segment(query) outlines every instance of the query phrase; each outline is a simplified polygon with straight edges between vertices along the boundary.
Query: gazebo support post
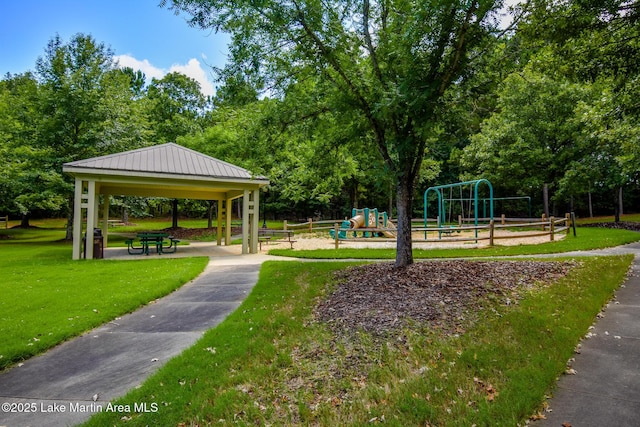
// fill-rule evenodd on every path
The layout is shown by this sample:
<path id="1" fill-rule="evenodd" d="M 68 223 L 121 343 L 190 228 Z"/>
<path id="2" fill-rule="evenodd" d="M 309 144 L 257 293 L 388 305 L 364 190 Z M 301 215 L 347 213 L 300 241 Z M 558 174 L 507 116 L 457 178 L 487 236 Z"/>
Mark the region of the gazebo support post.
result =
<path id="1" fill-rule="evenodd" d="M 258 208 L 259 206 L 259 191 L 245 189 L 243 196 L 243 215 L 242 254 L 257 253 L 257 241 L 259 222 Z"/>
<path id="2" fill-rule="evenodd" d="M 218 198 L 217 203 L 217 232 L 216 241 L 218 246 L 221 246 L 222 242 L 223 224 L 223 218 L 225 218 L 225 201 Z"/>
<path id="3" fill-rule="evenodd" d="M 242 254 L 249 254 L 249 234 L 250 214 L 250 191 L 245 188 L 243 197 L 242 220 Z"/>
<path id="4" fill-rule="evenodd" d="M 103 243 L 105 249 L 108 243 L 108 225 L 110 204 L 109 195 L 104 193 L 103 198 L 103 216 L 102 227 Z"/>
<path id="5" fill-rule="evenodd" d="M 258 252 L 258 244 L 259 222 L 259 205 L 260 190 L 256 189 L 252 191 L 252 200 L 251 231 L 251 238 L 250 253 L 254 254 Z"/>
<path id="6" fill-rule="evenodd" d="M 225 202 L 225 212 L 224 216 L 225 220 L 225 246 L 231 245 L 231 236 L 232 222 L 231 224 L 232 216 L 232 204 L 233 198 L 227 198 Z"/>
<path id="7" fill-rule="evenodd" d="M 93 230 L 97 222 L 97 211 L 96 184 L 94 180 L 86 181 L 86 186 L 87 190 L 85 194 L 85 181 L 80 179 L 76 179 L 75 186 L 73 243 L 72 256 L 73 259 L 80 259 L 82 250 L 82 231 L 83 209 L 86 209 L 86 220 L 87 224 L 86 229 L 89 234 L 89 238 L 93 240 Z M 93 250 L 85 250 L 85 255 L 86 259 L 93 259 Z"/>
<path id="8" fill-rule="evenodd" d="M 80 179 L 76 177 L 75 183 L 74 206 L 73 240 L 72 259 L 76 260 L 80 259 L 82 241 L 81 237 L 82 229 L 82 211 L 83 189 L 84 182 Z"/>
<path id="9" fill-rule="evenodd" d="M 97 213 L 96 205 L 97 199 L 96 201 L 95 181 L 89 180 L 87 186 L 87 201 L 86 205 L 87 209 L 86 222 L 87 223 L 85 232 L 87 235 L 85 243 L 85 259 L 93 259 L 93 251 L 92 247 L 93 237 L 93 231 L 96 225 Z M 82 238 L 81 234 L 79 238 Z"/>

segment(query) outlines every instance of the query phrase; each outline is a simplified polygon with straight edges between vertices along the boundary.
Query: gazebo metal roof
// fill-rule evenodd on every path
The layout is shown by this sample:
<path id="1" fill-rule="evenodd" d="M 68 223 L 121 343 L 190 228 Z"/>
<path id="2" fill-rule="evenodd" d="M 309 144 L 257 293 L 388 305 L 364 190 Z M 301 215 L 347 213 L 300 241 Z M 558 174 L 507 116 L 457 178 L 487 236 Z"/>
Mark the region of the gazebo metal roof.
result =
<path id="1" fill-rule="evenodd" d="M 204 200 L 218 200 L 231 195 L 235 198 L 241 196 L 244 189 L 269 185 L 269 180 L 263 176 L 255 176 L 245 169 L 200 153 L 173 143 L 167 143 L 161 145 L 153 146 L 125 152 L 66 163 L 63 167 L 64 172 L 75 177 L 89 177 L 99 183 L 99 193 L 103 194 L 153 197 L 184 198 Z"/>
<path id="2" fill-rule="evenodd" d="M 65 171 L 72 174 L 75 170 L 83 170 L 92 169 L 96 171 L 102 171 L 105 175 L 110 171 L 119 173 L 132 172 L 138 174 L 166 174 L 183 176 L 213 178 L 246 179 L 267 179 L 263 176 L 255 177 L 247 170 L 173 143 L 168 143 L 160 145 L 147 147 L 125 152 L 71 162 L 64 165 Z"/>

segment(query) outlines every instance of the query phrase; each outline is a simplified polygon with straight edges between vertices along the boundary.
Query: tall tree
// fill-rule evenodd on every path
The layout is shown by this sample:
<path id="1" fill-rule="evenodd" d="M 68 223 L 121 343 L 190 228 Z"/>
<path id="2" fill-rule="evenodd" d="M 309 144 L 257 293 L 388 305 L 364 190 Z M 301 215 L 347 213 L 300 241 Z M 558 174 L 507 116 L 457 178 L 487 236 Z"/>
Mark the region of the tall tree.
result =
<path id="1" fill-rule="evenodd" d="M 498 111 L 482 123 L 481 131 L 471 137 L 471 143 L 462 151 L 461 164 L 469 174 L 486 178 L 511 194 L 533 196 L 541 194 L 546 183 L 552 191 L 557 190 L 561 180 L 565 175 L 570 164 L 583 158 L 588 152 L 585 145 L 580 143 L 583 123 L 576 119 L 576 105 L 589 100 L 591 95 L 587 87 L 566 81 L 559 81 L 526 69 L 521 72 L 514 73 L 505 79 L 499 92 Z"/>
<path id="2" fill-rule="evenodd" d="M 104 45 L 96 42 L 91 36 L 76 34 L 66 45 L 58 35 L 50 40 L 45 50 L 45 55 L 38 58 L 36 65 L 36 71 L 42 87 L 42 98 L 41 111 L 46 116 L 42 124 L 40 145 L 52 148 L 59 157 L 65 160 L 79 156 L 94 155 L 100 135 L 93 131 L 96 124 L 101 122 L 102 118 L 95 109 L 102 99 L 101 80 L 104 74 L 113 69 L 113 52 Z"/>
<path id="3" fill-rule="evenodd" d="M 38 137 L 32 146 L 37 149 L 37 155 L 32 156 L 35 170 L 47 171 L 55 181 L 62 183 L 55 192 L 67 200 L 68 223 L 67 238 L 71 238 L 72 221 L 73 185 L 62 173 L 62 165 L 66 162 L 116 152 L 126 148 L 137 148 L 145 143 L 145 112 L 134 103 L 131 81 L 127 73 L 116 70 L 111 49 L 95 41 L 90 35 L 76 34 L 65 44 L 58 35 L 49 41 L 44 55 L 37 59 L 36 73 L 40 83 L 38 110 L 41 118 L 38 129 Z"/>
<path id="4" fill-rule="evenodd" d="M 34 147 L 39 123 L 38 103 L 40 91 L 35 77 L 30 73 L 15 75 L 7 75 L 0 83 L 0 149 L 4 163 L 0 176 L 0 189 L 1 209 L 7 212 L 19 213 L 22 219 L 21 226 L 29 227 L 29 214 L 36 210 L 45 210 L 58 211 L 63 200 L 56 195 L 56 183 L 51 174 L 36 161 L 43 153 L 41 149 Z"/>
<path id="5" fill-rule="evenodd" d="M 192 25 L 229 32 L 232 36 L 230 73 L 237 75 L 239 71 L 251 76 L 259 76 L 273 93 L 282 95 L 287 87 L 310 74 L 325 81 L 323 96 L 339 100 L 334 104 L 340 113 L 349 114 L 356 110 L 365 120 L 380 154 L 396 180 L 398 227 L 396 266 L 401 267 L 413 263 L 411 231 L 412 207 L 415 187 L 429 139 L 445 111 L 442 100 L 447 89 L 459 79 L 471 63 L 469 53 L 479 54 L 487 34 L 496 24 L 488 17 L 502 1 L 484 0 L 402 1 L 392 0 L 334 1 L 300 0 L 255 2 L 251 0 L 170 0 L 170 9 L 190 13 Z"/>
<path id="6" fill-rule="evenodd" d="M 201 92 L 199 83 L 186 75 L 177 72 L 173 72 L 166 75 L 161 79 L 153 79 L 148 90 L 148 98 L 153 102 L 151 118 L 156 129 L 157 142 L 175 142 L 177 137 L 194 133 L 202 129 L 198 119 L 203 117 L 209 101 Z"/>
<path id="7" fill-rule="evenodd" d="M 556 63 L 550 67 L 553 73 L 578 82 L 595 83 L 608 86 L 602 93 L 601 101 L 586 109 L 583 118 L 590 131 L 584 138 L 594 141 L 607 162 L 599 161 L 599 166 L 607 163 L 611 166 L 610 173 L 605 174 L 607 185 L 618 182 L 617 188 L 610 188 L 616 195 L 612 200 L 618 199 L 620 184 L 635 183 L 636 189 L 640 173 L 640 136 L 637 130 L 640 123 L 640 106 L 637 101 L 640 91 L 640 42 L 640 3 L 636 0 L 554 0 L 550 1 L 531 0 L 525 8 L 526 14 L 520 29 L 523 40 L 530 46 L 538 47 L 542 45 L 552 52 Z"/>

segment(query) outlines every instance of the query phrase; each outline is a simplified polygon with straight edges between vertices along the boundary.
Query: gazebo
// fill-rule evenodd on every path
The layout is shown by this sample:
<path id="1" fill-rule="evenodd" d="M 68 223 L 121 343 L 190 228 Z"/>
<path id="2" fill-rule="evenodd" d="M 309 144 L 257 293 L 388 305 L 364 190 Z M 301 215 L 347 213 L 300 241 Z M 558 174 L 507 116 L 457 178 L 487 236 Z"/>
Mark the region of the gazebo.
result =
<path id="1" fill-rule="evenodd" d="M 108 235 L 109 195 L 178 198 L 204 200 L 214 200 L 218 202 L 217 244 L 221 246 L 224 218 L 225 230 L 225 245 L 229 245 L 231 240 L 231 201 L 243 197 L 242 222 L 242 254 L 258 252 L 259 203 L 259 190 L 270 183 L 265 176 L 254 176 L 247 170 L 173 143 L 167 143 L 125 152 L 66 163 L 63 167 L 63 171 L 75 178 L 73 241 L 72 259 L 80 259 L 82 251 L 82 234 L 84 218 L 86 217 L 86 228 L 90 233 L 95 228 L 101 228 L 106 247 Z M 92 250 L 86 250 L 86 258 L 93 258 Z M 102 195 L 102 217 L 100 220 L 100 195 Z"/>

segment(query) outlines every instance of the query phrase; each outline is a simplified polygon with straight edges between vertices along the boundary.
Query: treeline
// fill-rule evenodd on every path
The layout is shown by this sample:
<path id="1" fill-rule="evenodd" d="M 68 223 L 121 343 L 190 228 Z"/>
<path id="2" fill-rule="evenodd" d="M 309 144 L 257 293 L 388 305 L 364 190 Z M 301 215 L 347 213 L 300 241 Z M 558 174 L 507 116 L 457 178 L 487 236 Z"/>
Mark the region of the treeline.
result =
<path id="1" fill-rule="evenodd" d="M 60 172 L 65 162 L 172 141 L 267 176 L 272 184 L 263 195 L 262 213 L 269 218 L 344 217 L 354 207 L 372 207 L 395 212 L 399 172 L 388 167 L 404 153 L 381 150 L 378 139 L 384 130 L 372 128 L 369 114 L 335 88 L 336 75 L 309 72 L 313 64 L 280 75 L 276 83 L 249 66 L 251 57 L 240 49 L 233 50 L 227 67 L 219 72 L 219 84 L 214 98 L 203 97 L 197 82 L 176 72 L 147 83 L 144 74 L 116 65 L 110 48 L 81 33 L 65 42 L 54 36 L 37 62 L 34 72 L 5 76 L 0 82 L 0 212 L 23 217 L 65 215 L 71 213 L 72 182 Z M 496 22 L 470 50 L 457 78 L 432 103 L 418 104 L 418 98 L 431 89 L 413 66 L 415 49 L 406 49 L 397 38 L 399 61 L 405 61 L 403 79 L 376 93 L 365 94 L 376 101 L 372 114 L 391 117 L 390 126 L 406 126 L 410 131 L 395 130 L 412 144 L 424 145 L 413 201 L 414 216 L 422 216 L 422 195 L 428 186 L 481 178 L 491 180 L 497 197 L 531 197 L 534 216 L 543 213 L 543 194 L 548 194 L 550 213 L 561 214 L 572 209 L 582 216 L 637 211 L 640 204 L 640 111 L 638 2 L 581 0 L 565 2 L 531 1 L 512 11 L 518 20 L 511 28 L 499 29 Z M 112 203 L 115 215 L 163 215 L 169 212 L 170 200 L 119 198 Z M 181 213 L 204 217 L 209 207 L 206 202 L 181 201 Z M 526 204 L 501 204 L 507 215 L 527 215 Z M 348 49 L 348 36 L 334 42 L 352 56 L 356 65 L 366 54 Z M 415 109 L 405 122 L 393 119 L 398 108 Z M 376 77 L 353 70 L 360 80 Z M 494 7 L 498 2 L 479 2 L 479 7 Z M 369 46 L 382 40 L 359 40 Z"/>
<path id="2" fill-rule="evenodd" d="M 62 173 L 62 165 L 66 162 L 133 149 L 152 144 L 173 141 L 180 136 L 204 131 L 211 100 L 202 95 L 198 82 L 178 73 L 169 73 L 161 79 L 152 79 L 148 86 L 143 73 L 127 68 L 121 68 L 115 63 L 111 49 L 87 35 L 77 34 L 66 43 L 57 36 L 51 39 L 35 64 L 35 71 L 15 75 L 7 74 L 0 82 L 0 155 L 3 160 L 0 176 L 0 211 L 11 216 L 21 215 L 25 227 L 30 216 L 57 216 L 71 214 L 72 208 L 73 181 Z M 135 200 L 131 200 L 132 209 L 140 208 L 147 209 Z M 120 204 L 128 202 L 123 198 Z"/>

